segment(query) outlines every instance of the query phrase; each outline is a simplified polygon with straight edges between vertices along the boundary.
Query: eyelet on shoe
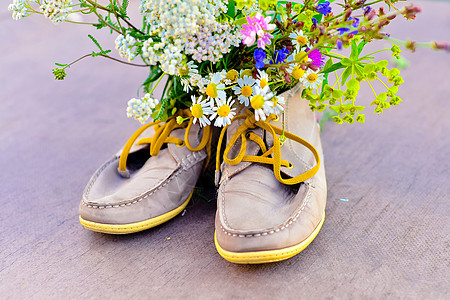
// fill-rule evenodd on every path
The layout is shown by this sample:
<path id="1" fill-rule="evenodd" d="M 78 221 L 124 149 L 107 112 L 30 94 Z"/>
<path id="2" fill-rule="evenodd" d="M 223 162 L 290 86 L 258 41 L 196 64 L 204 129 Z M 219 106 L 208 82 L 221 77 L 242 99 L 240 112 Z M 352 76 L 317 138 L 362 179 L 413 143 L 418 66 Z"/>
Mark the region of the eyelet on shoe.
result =
<path id="1" fill-rule="evenodd" d="M 176 144 L 178 148 L 179 147 L 184 147 L 185 145 L 185 141 L 183 140 L 180 144 Z"/>
<path id="2" fill-rule="evenodd" d="M 293 167 L 294 167 L 292 163 L 289 162 L 289 165 L 286 167 L 289 169 L 293 169 Z"/>

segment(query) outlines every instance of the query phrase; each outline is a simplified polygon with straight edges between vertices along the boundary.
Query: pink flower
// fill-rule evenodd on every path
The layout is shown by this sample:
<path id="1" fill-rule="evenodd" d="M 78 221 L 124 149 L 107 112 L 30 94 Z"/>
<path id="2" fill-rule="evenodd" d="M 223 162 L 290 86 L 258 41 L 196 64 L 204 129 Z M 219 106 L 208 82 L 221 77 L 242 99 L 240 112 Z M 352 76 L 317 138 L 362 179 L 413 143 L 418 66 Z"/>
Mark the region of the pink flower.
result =
<path id="1" fill-rule="evenodd" d="M 248 46 L 252 46 L 256 39 L 256 35 L 258 38 L 258 47 L 264 49 L 266 45 L 272 44 L 270 40 L 273 36 L 267 32 L 274 30 L 276 26 L 275 24 L 270 24 L 271 18 L 270 16 L 264 18 L 259 12 L 253 17 L 249 17 L 251 16 L 246 17 L 247 24 L 242 25 L 241 33 L 244 35 L 243 43 Z"/>

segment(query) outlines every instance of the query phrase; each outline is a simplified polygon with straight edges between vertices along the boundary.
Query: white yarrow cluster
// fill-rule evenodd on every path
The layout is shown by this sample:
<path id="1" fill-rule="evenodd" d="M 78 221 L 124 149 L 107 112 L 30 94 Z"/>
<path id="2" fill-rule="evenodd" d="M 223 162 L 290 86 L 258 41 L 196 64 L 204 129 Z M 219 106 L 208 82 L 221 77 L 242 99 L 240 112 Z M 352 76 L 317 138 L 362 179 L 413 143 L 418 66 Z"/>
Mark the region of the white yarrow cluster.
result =
<path id="1" fill-rule="evenodd" d="M 8 10 L 12 11 L 12 18 L 16 20 L 22 19 L 22 18 L 27 16 L 32 13 L 25 7 L 25 0 L 13 0 L 13 3 L 9 4 L 8 9 Z"/>
<path id="2" fill-rule="evenodd" d="M 116 38 L 115 43 L 115 48 L 119 51 L 119 55 L 123 58 L 126 58 L 130 63 L 136 56 L 135 51 L 132 49 L 136 46 L 136 42 L 137 43 L 135 38 L 129 35 L 125 36 L 121 34 Z"/>
<path id="3" fill-rule="evenodd" d="M 222 55 L 229 52 L 232 45 L 238 45 L 240 41 L 239 32 L 236 26 L 228 24 L 219 23 L 217 19 L 221 14 L 227 11 L 227 0 L 219 0 L 214 2 L 211 0 L 141 0 L 140 13 L 145 16 L 152 29 L 150 34 L 159 36 L 159 41 L 157 42 L 152 39 L 147 40 L 144 44 L 142 50 L 144 57 L 148 58 L 150 64 L 155 64 L 160 63 L 163 71 L 171 75 L 176 75 L 180 66 L 181 66 L 186 54 L 191 54 L 197 62 L 207 61 L 216 62 L 222 57 Z"/>
<path id="4" fill-rule="evenodd" d="M 49 19 L 55 24 L 59 23 L 64 21 L 72 11 L 72 4 L 73 6 L 72 0 L 44 0 L 41 5 L 40 7 L 45 17 Z"/>
<path id="5" fill-rule="evenodd" d="M 131 118 L 132 117 L 143 124 L 151 115 L 154 108 L 159 104 L 159 100 L 152 98 L 150 94 L 147 93 L 142 99 L 133 98 L 128 101 L 127 113 L 127 117 Z"/>

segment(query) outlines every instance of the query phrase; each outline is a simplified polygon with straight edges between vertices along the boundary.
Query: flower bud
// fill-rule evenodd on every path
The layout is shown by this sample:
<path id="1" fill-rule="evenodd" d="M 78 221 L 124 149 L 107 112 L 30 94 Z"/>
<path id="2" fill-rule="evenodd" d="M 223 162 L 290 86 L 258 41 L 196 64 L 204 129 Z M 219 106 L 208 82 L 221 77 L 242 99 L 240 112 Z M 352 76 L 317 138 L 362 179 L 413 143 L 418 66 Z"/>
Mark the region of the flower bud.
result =
<path id="1" fill-rule="evenodd" d="M 383 26 L 384 26 L 388 25 L 390 22 L 386 20 L 383 20 L 377 25 L 380 30 Z"/>
<path id="2" fill-rule="evenodd" d="M 391 16 L 387 16 L 388 21 L 389 20 L 391 20 L 395 19 L 396 15 L 389 15 Z"/>
<path id="3" fill-rule="evenodd" d="M 438 42 L 436 41 L 432 43 L 432 47 L 435 49 L 450 51 L 450 45 L 446 42 Z"/>
<path id="4" fill-rule="evenodd" d="M 304 22 L 302 21 L 298 21 L 300 22 L 295 23 L 295 27 L 298 29 L 302 29 L 304 25 Z"/>
<path id="5" fill-rule="evenodd" d="M 368 20 L 372 20 L 376 15 L 376 11 L 375 10 L 371 10 L 368 14 L 367 16 Z"/>
<path id="6" fill-rule="evenodd" d="M 346 22 L 347 20 L 350 16 L 352 12 L 352 11 L 353 10 L 349 9 L 345 12 L 344 19 Z"/>

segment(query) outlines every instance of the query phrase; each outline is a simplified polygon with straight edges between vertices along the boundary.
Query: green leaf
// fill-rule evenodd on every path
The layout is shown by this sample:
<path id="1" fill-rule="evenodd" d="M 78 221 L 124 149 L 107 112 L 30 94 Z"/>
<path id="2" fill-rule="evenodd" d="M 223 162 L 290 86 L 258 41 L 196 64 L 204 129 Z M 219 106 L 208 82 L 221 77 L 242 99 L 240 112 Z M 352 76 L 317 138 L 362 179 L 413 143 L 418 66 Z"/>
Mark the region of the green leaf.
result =
<path id="1" fill-rule="evenodd" d="M 360 42 L 358 46 L 358 56 L 360 55 L 364 47 L 367 43 L 367 42 L 363 40 L 363 41 Z"/>
<path id="2" fill-rule="evenodd" d="M 346 58 L 344 58 L 341 60 L 341 64 L 344 66 L 351 66 L 352 64 L 352 60 L 348 58 L 344 57 Z"/>
<path id="3" fill-rule="evenodd" d="M 382 101 L 386 101 L 387 99 L 387 94 L 385 93 L 380 93 L 379 95 L 378 93 L 377 100 Z"/>
<path id="4" fill-rule="evenodd" d="M 234 23 L 235 25 L 242 26 L 242 25 L 247 23 L 246 18 L 247 17 L 245 17 L 237 19 Z"/>
<path id="5" fill-rule="evenodd" d="M 88 36 L 96 45 L 100 50 L 100 51 L 104 51 L 97 40 L 91 35 L 89 33 Z"/>
<path id="6" fill-rule="evenodd" d="M 227 15 L 234 19 L 235 15 L 235 11 L 236 3 L 234 0 L 229 0 L 228 2 Z"/>
<path id="7" fill-rule="evenodd" d="M 354 78 L 353 78 L 349 80 L 346 84 L 347 87 L 352 89 L 356 89 L 359 90 L 360 86 L 359 82 Z"/>
<path id="8" fill-rule="evenodd" d="M 120 12 L 122 15 L 126 15 L 127 13 L 127 9 L 129 4 L 129 0 L 123 0 L 123 1 L 122 5 L 120 9 Z"/>
<path id="9" fill-rule="evenodd" d="M 358 59 L 359 53 L 358 47 L 355 40 L 352 40 L 351 45 L 351 51 L 350 58 L 352 61 L 356 61 Z"/>
<path id="10" fill-rule="evenodd" d="M 376 65 L 377 67 L 382 68 L 387 67 L 388 63 L 388 61 L 386 60 L 382 60 L 376 63 Z"/>
<path id="11" fill-rule="evenodd" d="M 355 65 L 355 69 L 354 67 L 355 72 L 357 75 L 358 76 L 363 78 L 364 76 L 363 72 L 363 68 L 360 66 L 359 65 Z"/>
<path id="12" fill-rule="evenodd" d="M 328 67 L 326 65 L 324 68 L 321 72 L 322 73 L 330 73 L 339 69 L 344 68 L 344 64 L 343 66 L 341 62 L 337 62 L 339 63 L 336 63 Z M 331 61 L 330 59 L 329 61 Z"/>
<path id="13" fill-rule="evenodd" d="M 341 85 L 345 85 L 344 84 L 352 72 L 352 67 L 350 66 L 348 66 L 344 71 L 342 76 Z"/>
<path id="14" fill-rule="evenodd" d="M 340 111 L 340 105 L 332 105 L 334 106 L 329 106 L 328 108 L 336 112 L 337 113 L 341 112 Z"/>
<path id="15" fill-rule="evenodd" d="M 363 106 L 359 106 L 355 105 L 354 108 L 358 111 L 362 111 L 366 108 Z"/>
<path id="16" fill-rule="evenodd" d="M 370 64 L 366 64 L 364 67 L 363 72 L 367 74 L 373 72 L 375 68 L 374 65 L 369 63 Z"/>
<path id="17" fill-rule="evenodd" d="M 340 90 L 334 90 L 332 93 L 333 98 L 341 98 L 345 93 L 344 91 Z"/>
<path id="18" fill-rule="evenodd" d="M 65 64 L 55 63 L 55 65 L 63 67 L 67 66 L 67 64 Z"/>

